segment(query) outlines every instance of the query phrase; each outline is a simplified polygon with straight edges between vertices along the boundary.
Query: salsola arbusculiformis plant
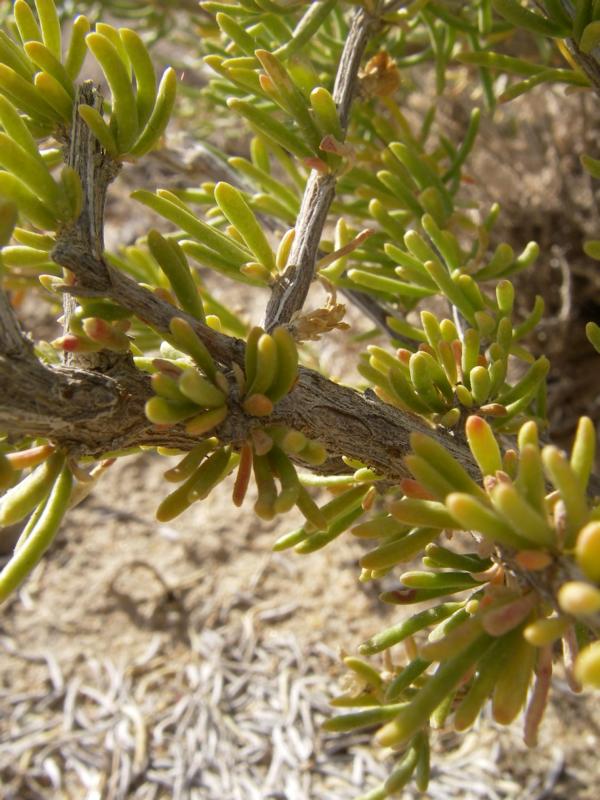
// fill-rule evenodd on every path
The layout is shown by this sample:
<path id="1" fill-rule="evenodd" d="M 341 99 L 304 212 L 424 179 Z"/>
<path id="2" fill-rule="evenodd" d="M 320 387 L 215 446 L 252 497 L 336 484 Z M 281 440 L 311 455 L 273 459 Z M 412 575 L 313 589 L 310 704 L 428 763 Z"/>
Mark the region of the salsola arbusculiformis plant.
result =
<path id="1" fill-rule="evenodd" d="M 495 720 L 508 724 L 525 708 L 525 741 L 534 745 L 560 644 L 570 686 L 600 687 L 600 509 L 594 469 L 596 433 L 591 419 L 582 417 L 569 454 L 549 443 L 546 381 L 549 358 L 531 355 L 527 342 L 545 312 L 539 296 L 525 315 L 515 303 L 513 276 L 535 263 L 540 249 L 530 241 L 518 253 L 494 235 L 500 207 L 468 207 L 464 171 L 484 112 L 545 82 L 562 82 L 582 91 L 600 92 L 599 3 L 439 2 L 286 2 L 255 0 L 202 3 L 202 55 L 215 76 L 202 91 L 206 108 L 247 125 L 249 156 L 219 157 L 224 179 L 171 190 L 136 190 L 131 197 L 171 225 L 167 234 L 153 229 L 131 246 L 109 253 L 103 243 L 104 202 L 111 183 L 123 166 L 160 147 L 175 104 L 177 73 L 168 67 L 158 79 L 144 39 L 135 30 L 77 17 L 63 41 L 64 8 L 49 0 L 16 0 L 0 34 L 0 240 L 1 250 L 0 407 L 0 526 L 23 523 L 21 537 L 0 576 L 2 601 L 19 587 L 50 545 L 67 510 L 87 494 L 116 457 L 145 448 L 182 456 L 164 480 L 178 485 L 158 506 L 157 519 L 169 521 L 232 475 L 232 503 L 241 505 L 252 480 L 257 487 L 256 513 L 265 520 L 298 508 L 306 522 L 273 546 L 309 555 L 347 531 L 375 545 L 362 557 L 360 581 L 393 580 L 381 601 L 399 605 L 428 604 L 365 642 L 346 663 L 354 676 L 353 689 L 333 701 L 344 712 L 325 723 L 333 731 L 377 726 L 376 741 L 399 752 L 389 779 L 362 799 L 386 798 L 414 777 L 419 790 L 428 787 L 430 731 L 450 724 L 460 732 L 471 726 L 489 699 Z M 457 61 L 476 69 L 484 109 L 474 108 L 461 140 L 452 142 L 435 124 L 435 104 L 416 126 L 402 110 L 407 75 L 426 69 L 442 95 Z M 374 320 L 380 343 L 367 345 L 357 364 L 363 384 L 346 387 L 303 365 L 302 343 L 346 326 L 339 294 Z M 269 294 L 262 321 L 241 318 L 212 295 L 203 277 L 208 269 Z M 33 341 L 21 331 L 13 309 L 29 291 L 36 291 L 61 314 L 64 332 L 51 343 Z M 538 37 L 540 64 L 504 52 L 516 32 Z M 332 297 L 325 307 L 303 310 L 313 280 L 327 286 Z M 87 54 L 104 76 L 107 96 L 80 75 Z M 319 507 L 308 488 L 311 484 L 334 489 L 334 498 Z M 132 15 L 131 3 L 109 3 L 111 13 Z M 590 321 L 588 338 L 600 350 L 600 329 Z M 584 155 L 583 165 L 599 178 L 599 161 Z M 594 239 L 584 246 L 591 259 L 600 252 Z M 384 652 L 383 665 L 365 659 Z M 401 571 L 417 558 L 423 568 Z"/>

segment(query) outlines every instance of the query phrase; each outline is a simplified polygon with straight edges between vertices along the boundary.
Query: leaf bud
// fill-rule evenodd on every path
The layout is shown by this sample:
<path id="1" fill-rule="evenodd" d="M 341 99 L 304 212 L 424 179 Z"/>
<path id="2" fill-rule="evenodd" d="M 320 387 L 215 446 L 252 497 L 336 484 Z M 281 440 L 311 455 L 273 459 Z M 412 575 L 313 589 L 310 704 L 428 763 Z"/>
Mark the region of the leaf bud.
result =
<path id="1" fill-rule="evenodd" d="M 600 689 L 600 641 L 596 641 L 589 645 L 578 654 L 575 664 L 575 677 L 582 685 L 591 687 L 596 689 Z"/>
<path id="2" fill-rule="evenodd" d="M 595 521 L 589 523 L 582 528 L 578 535 L 575 550 L 576 558 L 579 565 L 586 577 L 592 581 L 600 584 L 600 522 Z"/>
<path id="3" fill-rule="evenodd" d="M 595 614 L 600 610 L 600 589 L 582 581 L 569 581 L 561 586 L 558 593 L 558 599 L 560 607 L 567 613 L 576 616 L 583 616 Z"/>
<path id="4" fill-rule="evenodd" d="M 538 619 L 526 626 L 523 633 L 526 640 L 534 647 L 544 647 L 552 643 L 563 635 L 569 625 L 569 620 L 564 617 L 554 617 L 547 619 Z"/>
<path id="5" fill-rule="evenodd" d="M 513 284 L 507 280 L 502 280 L 497 284 L 496 291 L 496 295 L 498 307 L 501 313 L 509 316 L 512 312 L 514 302 L 515 292 Z"/>
<path id="6" fill-rule="evenodd" d="M 499 446 L 491 428 L 485 420 L 477 416 L 470 416 L 467 420 L 465 428 L 468 442 L 472 453 L 483 475 L 495 474 L 496 471 L 502 469 L 502 460 Z"/>
<path id="7" fill-rule="evenodd" d="M 266 395 L 259 393 L 255 393 L 244 399 L 243 406 L 244 411 L 252 416 L 262 417 L 271 415 L 273 408 L 273 403 Z"/>

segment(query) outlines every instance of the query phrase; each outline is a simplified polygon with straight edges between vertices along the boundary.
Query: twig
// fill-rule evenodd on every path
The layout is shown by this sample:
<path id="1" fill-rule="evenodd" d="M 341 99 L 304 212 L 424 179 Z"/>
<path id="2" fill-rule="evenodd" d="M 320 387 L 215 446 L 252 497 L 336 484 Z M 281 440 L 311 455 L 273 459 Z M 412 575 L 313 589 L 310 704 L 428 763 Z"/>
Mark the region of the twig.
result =
<path id="1" fill-rule="evenodd" d="M 599 49 L 595 48 L 593 52 L 587 54 L 581 51 L 578 44 L 574 39 L 569 37 L 564 40 L 567 48 L 573 59 L 579 67 L 591 81 L 592 87 L 596 94 L 600 96 L 600 64 L 598 58 Z M 563 0 L 563 9 L 573 22 L 576 11 L 573 2 Z M 546 9 L 542 3 L 536 1 L 536 5 L 545 16 L 547 15 Z"/>
<path id="2" fill-rule="evenodd" d="M 253 191 L 252 186 L 230 167 L 227 162 L 217 156 L 201 142 L 187 148 L 184 154 L 177 151 L 161 150 L 151 154 L 158 162 L 166 165 L 182 174 L 197 180 L 199 175 L 207 175 L 213 182 L 224 180 L 250 195 Z M 396 340 L 411 342 L 394 331 L 387 325 L 387 317 L 394 314 L 372 297 L 358 290 L 343 288 L 338 291 L 373 321 L 385 335 Z M 268 215 L 255 212 L 261 224 L 272 233 L 281 235 L 287 230 L 288 226 Z M 319 250 L 316 255 L 317 260 L 327 254 Z"/>
<path id="3" fill-rule="evenodd" d="M 270 330 L 280 324 L 289 322 L 295 312 L 302 308 L 314 276 L 315 263 L 322 233 L 330 207 L 335 195 L 336 176 L 332 173 L 323 174 L 313 170 L 309 176 L 296 225 L 296 233 L 288 260 L 288 265 L 282 275 L 275 281 L 265 314 L 264 328 Z M 352 101 L 356 91 L 360 63 L 371 34 L 378 23 L 378 17 L 363 8 L 359 8 L 354 15 L 349 33 L 342 52 L 334 86 L 333 96 L 337 106 L 342 129 L 346 130 Z"/>
<path id="4" fill-rule="evenodd" d="M 9 358 L 33 358 L 33 346 L 31 342 L 22 331 L 20 327 L 14 312 L 5 293 L 0 288 L 0 357 L 5 356 Z"/>
<path id="5" fill-rule="evenodd" d="M 82 262 L 88 266 L 83 280 L 80 275 L 80 284 L 89 289 L 102 291 L 107 288 L 109 280 L 106 265 L 103 259 L 104 247 L 104 214 L 107 191 L 110 184 L 116 177 L 121 167 L 120 163 L 107 155 L 78 112 L 79 105 L 89 105 L 101 112 L 102 96 L 98 88 L 90 81 L 86 81 L 78 90 L 77 101 L 74 106 L 72 124 L 70 129 L 66 161 L 77 173 L 85 190 L 83 194 L 82 210 L 76 221 L 60 233 L 53 254 L 53 260 L 70 270 L 75 263 L 78 267 Z M 110 371 L 114 365 L 124 360 L 131 361 L 131 357 L 104 350 L 99 352 L 83 353 L 63 353 L 64 364 L 105 372 Z M 63 324 L 65 334 L 69 331 L 71 317 L 76 307 L 76 302 L 71 295 L 65 294 L 63 298 L 64 319 Z"/>
<path id="6" fill-rule="evenodd" d="M 600 96 L 600 64 L 596 54 L 597 50 L 589 54 L 583 53 L 576 42 L 573 39 L 569 38 L 565 40 L 567 48 L 579 67 L 591 81 L 592 87 L 596 95 Z"/>

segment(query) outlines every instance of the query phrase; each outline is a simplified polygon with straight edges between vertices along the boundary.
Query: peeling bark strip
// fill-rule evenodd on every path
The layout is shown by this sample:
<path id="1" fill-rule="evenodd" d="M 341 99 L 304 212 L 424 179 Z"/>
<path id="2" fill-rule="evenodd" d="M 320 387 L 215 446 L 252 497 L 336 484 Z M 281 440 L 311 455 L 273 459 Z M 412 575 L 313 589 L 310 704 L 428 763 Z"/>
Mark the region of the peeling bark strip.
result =
<path id="1" fill-rule="evenodd" d="M 296 232 L 285 271 L 275 281 L 265 314 L 264 328 L 269 331 L 280 324 L 289 322 L 293 315 L 303 307 L 313 278 L 319 245 L 329 209 L 335 196 L 336 175 L 332 174 L 323 175 L 313 169 L 307 182 L 296 226 Z M 342 52 L 337 72 L 333 93 L 343 132 L 347 129 L 351 105 L 357 89 L 359 67 L 369 39 L 379 22 L 376 12 L 370 13 L 362 6 L 354 14 L 350 30 Z"/>

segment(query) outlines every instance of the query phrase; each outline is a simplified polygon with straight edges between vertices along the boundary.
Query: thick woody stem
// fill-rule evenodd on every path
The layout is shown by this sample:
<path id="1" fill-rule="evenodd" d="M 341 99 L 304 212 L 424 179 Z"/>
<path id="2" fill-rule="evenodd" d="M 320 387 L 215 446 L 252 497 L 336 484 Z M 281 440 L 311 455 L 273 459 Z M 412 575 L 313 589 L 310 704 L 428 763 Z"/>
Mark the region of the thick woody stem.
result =
<path id="1" fill-rule="evenodd" d="M 264 328 L 269 331 L 279 324 L 289 322 L 293 315 L 302 308 L 314 276 L 315 266 L 320 240 L 330 207 L 335 195 L 336 177 L 334 173 L 324 174 L 313 169 L 308 179 L 296 225 L 296 232 L 285 271 L 275 281 L 265 314 Z M 378 17 L 363 8 L 359 8 L 354 15 L 349 33 L 342 52 L 334 86 L 333 97 L 337 105 L 342 129 L 346 131 L 352 101 L 356 92 L 360 64 L 369 39 L 378 23 Z"/>
<path id="2" fill-rule="evenodd" d="M 78 112 L 79 105 L 89 105 L 101 112 L 102 106 L 102 95 L 92 82 L 88 81 L 80 87 L 74 107 L 72 124 L 66 150 L 66 163 L 76 171 L 84 188 L 82 210 L 76 221 L 61 232 L 52 255 L 56 262 L 69 269 L 76 265 L 79 271 L 79 284 L 89 289 L 103 291 L 109 287 L 109 280 L 103 256 L 104 250 L 104 212 L 108 187 L 118 173 L 121 165 L 106 154 Z M 122 360 L 124 356 L 104 351 L 100 353 L 63 353 L 64 364 L 93 370 L 106 368 L 107 361 L 114 362 Z M 71 317 L 76 307 L 76 300 L 66 293 L 63 298 L 63 327 L 66 334 L 69 330 Z"/>
<path id="3" fill-rule="evenodd" d="M 74 223 L 60 232 L 53 255 L 56 262 L 72 270 L 77 269 L 79 280 L 88 289 L 103 291 L 109 287 L 109 278 L 103 258 L 104 249 L 103 234 L 105 201 L 108 188 L 120 170 L 120 164 L 107 155 L 78 113 L 78 106 L 87 105 L 100 109 L 102 105 L 102 97 L 92 82 L 86 82 L 79 88 L 65 162 L 78 173 L 83 189 L 83 207 L 80 215 Z"/>
<path id="4" fill-rule="evenodd" d="M 152 393 L 148 377 L 138 372 L 129 356 L 102 351 L 73 371 L 73 398 L 65 404 L 60 399 L 68 395 L 69 371 L 53 371 L 38 364 L 28 380 L 28 391 L 14 404 L 10 391 L 0 395 L 0 424 L 12 417 L 15 432 L 43 434 L 69 448 L 74 454 L 98 456 L 109 450 L 154 443 L 190 449 L 196 442 L 180 425 L 160 430 L 147 421 L 142 407 Z M 60 233 L 53 255 L 56 262 L 69 269 L 75 277 L 75 284 L 63 286 L 66 296 L 97 296 L 110 298 L 162 334 L 168 334 L 172 318 L 185 316 L 216 359 L 226 368 L 244 362 L 244 343 L 215 331 L 161 299 L 104 260 L 102 249 L 102 215 L 106 190 L 119 168 L 99 147 L 92 134 L 77 116 L 67 159 L 81 177 L 84 195 L 84 210 L 74 225 Z M 353 390 L 337 385 L 309 369 L 301 369 L 299 380 L 293 392 L 279 403 L 268 422 L 281 422 L 323 442 L 333 458 L 328 467 L 340 466 L 339 458 L 342 454 L 361 459 L 394 481 L 408 475 L 403 462 L 411 429 L 428 429 L 426 424 Z M 217 431 L 222 440 L 240 446 L 258 422 L 244 413 L 237 401 L 232 381 L 229 416 Z M 77 409 L 81 383 L 89 373 L 90 389 L 88 403 Z M 451 438 L 447 444 L 469 462 L 469 471 L 476 472 L 468 450 Z M 81 89 L 80 102 L 96 103 L 96 92 L 90 84 Z M 5 387 L 18 381 L 16 374 L 5 369 Z M 350 92 L 346 87 L 343 94 L 345 105 L 349 103 Z M 36 376 L 40 386 L 36 389 L 33 382 Z"/>

